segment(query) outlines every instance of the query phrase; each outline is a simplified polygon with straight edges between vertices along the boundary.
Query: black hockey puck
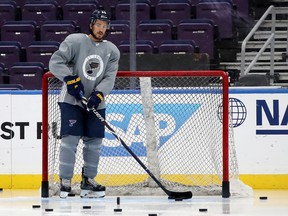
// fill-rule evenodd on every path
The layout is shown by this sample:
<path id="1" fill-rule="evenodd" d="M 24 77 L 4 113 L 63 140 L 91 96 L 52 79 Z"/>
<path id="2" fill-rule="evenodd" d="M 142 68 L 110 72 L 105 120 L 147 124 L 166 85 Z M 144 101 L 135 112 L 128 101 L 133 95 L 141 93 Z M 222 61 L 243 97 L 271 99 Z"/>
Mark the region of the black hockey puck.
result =
<path id="1" fill-rule="evenodd" d="M 183 199 L 181 198 L 176 198 L 175 201 L 183 201 Z"/>
<path id="2" fill-rule="evenodd" d="M 3 188 L 0 188 L 0 191 L 3 191 Z"/>
<path id="3" fill-rule="evenodd" d="M 117 197 L 117 205 L 120 205 L 120 197 Z"/>
<path id="4" fill-rule="evenodd" d="M 148 216 L 157 216 L 157 214 L 153 213 L 152 214 L 148 214 Z"/>
<path id="5" fill-rule="evenodd" d="M 52 212 L 54 210 L 52 209 L 45 209 L 46 212 Z"/>
<path id="6" fill-rule="evenodd" d="M 32 205 L 32 208 L 40 208 L 40 205 Z"/>
<path id="7" fill-rule="evenodd" d="M 91 209 L 91 206 L 83 206 L 83 209 Z"/>
<path id="8" fill-rule="evenodd" d="M 266 196 L 260 196 L 259 199 L 262 200 L 267 200 L 269 198 Z"/>
<path id="9" fill-rule="evenodd" d="M 68 194 L 68 197 L 75 197 L 75 194 Z"/>
<path id="10" fill-rule="evenodd" d="M 122 212 L 122 209 L 121 208 L 118 208 L 114 209 L 114 212 Z"/>
<path id="11" fill-rule="evenodd" d="M 200 207 L 199 212 L 207 212 L 207 209 L 205 208 L 201 208 Z"/>

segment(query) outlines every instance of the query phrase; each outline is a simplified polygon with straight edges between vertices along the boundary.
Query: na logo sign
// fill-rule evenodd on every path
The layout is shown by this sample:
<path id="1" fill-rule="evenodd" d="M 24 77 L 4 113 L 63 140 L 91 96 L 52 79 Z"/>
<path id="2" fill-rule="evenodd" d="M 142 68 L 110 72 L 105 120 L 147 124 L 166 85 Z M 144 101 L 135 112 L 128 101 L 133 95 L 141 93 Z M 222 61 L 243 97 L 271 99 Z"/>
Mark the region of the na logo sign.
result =
<path id="1" fill-rule="evenodd" d="M 108 104 L 106 111 L 106 118 L 113 128 L 136 155 L 141 156 L 146 156 L 145 142 L 146 130 L 145 126 L 144 115 L 141 104 Z M 199 108 L 201 104 L 155 104 L 154 108 L 155 130 L 157 131 L 158 137 L 156 137 L 159 147 L 163 146 Z M 103 144 L 101 152 L 102 156 L 131 156 L 129 154 L 115 137 L 106 130 L 105 138 Z M 117 113 L 111 113 L 111 110 L 117 110 Z M 109 148 L 115 148 L 112 152 Z M 113 107 L 117 105 L 117 109 Z M 110 154 L 114 151 L 114 155 Z M 133 112 L 129 111 L 133 109 Z M 181 112 L 181 115 L 178 113 Z"/>

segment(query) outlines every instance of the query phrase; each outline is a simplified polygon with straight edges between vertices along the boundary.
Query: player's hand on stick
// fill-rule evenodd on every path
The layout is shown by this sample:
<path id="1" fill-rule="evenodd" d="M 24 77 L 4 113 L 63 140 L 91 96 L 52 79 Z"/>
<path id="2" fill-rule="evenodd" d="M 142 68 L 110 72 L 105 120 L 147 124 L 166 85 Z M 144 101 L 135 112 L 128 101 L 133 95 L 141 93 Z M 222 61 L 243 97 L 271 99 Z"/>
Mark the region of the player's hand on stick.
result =
<path id="1" fill-rule="evenodd" d="M 104 96 L 102 92 L 98 91 L 96 91 L 94 90 L 91 94 L 87 101 L 87 104 L 86 105 L 88 110 L 97 109 L 97 108 L 102 101 L 104 100 Z"/>
<path id="2" fill-rule="evenodd" d="M 67 90 L 69 94 L 75 97 L 76 99 L 81 100 L 84 93 L 84 87 L 79 76 L 75 75 L 76 76 L 68 76 L 64 77 L 64 82 L 66 82 L 67 86 Z"/>

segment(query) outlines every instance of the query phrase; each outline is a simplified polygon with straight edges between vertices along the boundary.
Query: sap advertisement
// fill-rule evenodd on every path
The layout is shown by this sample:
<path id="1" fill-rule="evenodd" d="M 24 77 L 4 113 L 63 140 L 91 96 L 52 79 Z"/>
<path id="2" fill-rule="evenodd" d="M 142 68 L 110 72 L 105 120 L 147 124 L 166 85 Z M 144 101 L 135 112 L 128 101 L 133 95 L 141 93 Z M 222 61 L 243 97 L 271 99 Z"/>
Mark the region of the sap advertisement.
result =
<path id="1" fill-rule="evenodd" d="M 250 88 L 242 87 L 240 88 L 231 88 L 229 92 L 229 99 L 231 110 L 232 120 L 234 131 L 234 139 L 235 143 L 240 175 L 259 174 L 288 175 L 288 89 L 276 87 L 266 88 Z M 0 91 L 0 108 L 1 112 L 0 123 L 0 175 L 34 174 L 38 175 L 41 174 L 42 160 L 42 143 L 41 139 L 42 133 L 42 98 L 41 91 Z M 163 136 L 159 138 L 159 145 L 165 145 L 166 140 L 171 138 L 187 120 L 193 116 L 196 110 L 201 108 L 201 104 L 194 103 L 195 108 L 193 112 L 187 113 L 186 119 L 179 119 L 177 115 L 177 107 L 172 107 L 169 112 L 164 111 L 161 106 L 156 104 L 154 108 L 156 115 L 160 116 L 157 123 Z M 109 123 L 114 127 L 116 127 L 120 134 L 125 132 L 121 127 L 135 131 L 134 136 L 135 140 L 140 139 L 141 131 L 135 130 L 137 126 L 130 124 L 132 118 L 138 118 L 139 113 L 125 113 L 125 106 L 129 105 L 122 103 L 123 108 L 121 113 L 117 113 L 118 119 Z M 115 145 L 116 140 L 111 139 L 112 135 L 107 133 L 107 138 L 106 147 L 116 146 L 118 148 L 122 148 L 120 144 Z M 166 122 L 161 121 L 161 115 L 165 115 L 165 118 L 170 120 Z M 108 110 L 114 104 L 108 105 L 107 116 L 111 115 Z M 141 155 L 144 152 L 140 150 L 137 154 Z M 124 156 L 128 153 L 124 153 L 116 156 Z M 135 103 L 132 106 L 140 106 Z"/>

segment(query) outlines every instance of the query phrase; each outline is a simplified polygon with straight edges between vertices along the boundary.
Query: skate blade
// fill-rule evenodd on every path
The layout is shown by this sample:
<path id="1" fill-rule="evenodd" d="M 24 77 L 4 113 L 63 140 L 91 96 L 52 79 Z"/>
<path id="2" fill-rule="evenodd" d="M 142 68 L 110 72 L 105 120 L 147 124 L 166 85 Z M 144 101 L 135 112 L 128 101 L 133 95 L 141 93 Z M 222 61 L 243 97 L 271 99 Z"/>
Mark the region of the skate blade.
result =
<path id="1" fill-rule="evenodd" d="M 97 191 L 85 190 L 81 190 L 80 197 L 83 198 L 101 198 L 105 197 L 105 191 Z"/>
<path id="2" fill-rule="evenodd" d="M 60 198 L 67 198 L 67 197 L 69 193 L 70 192 L 61 191 L 60 194 Z"/>

